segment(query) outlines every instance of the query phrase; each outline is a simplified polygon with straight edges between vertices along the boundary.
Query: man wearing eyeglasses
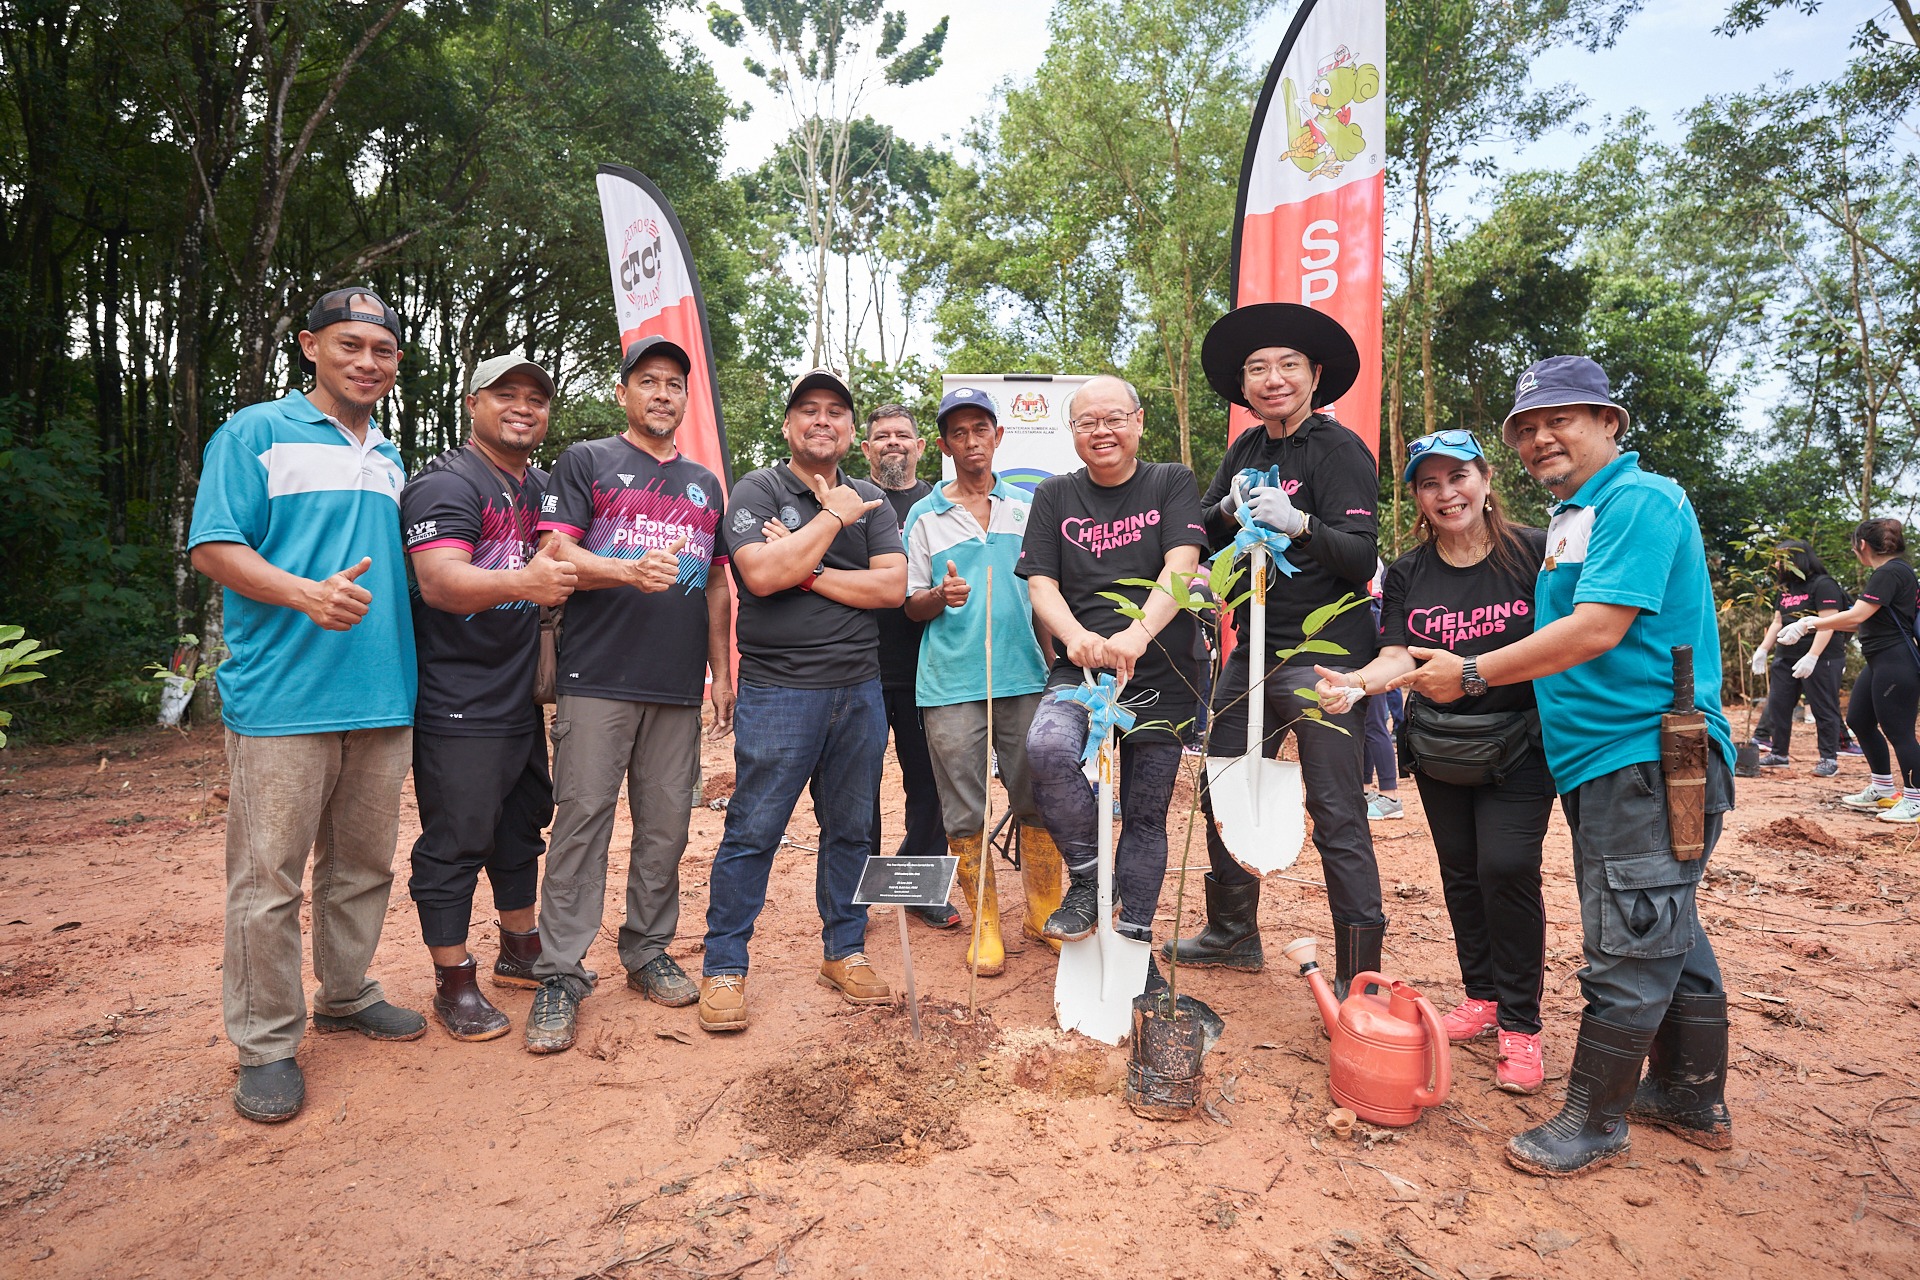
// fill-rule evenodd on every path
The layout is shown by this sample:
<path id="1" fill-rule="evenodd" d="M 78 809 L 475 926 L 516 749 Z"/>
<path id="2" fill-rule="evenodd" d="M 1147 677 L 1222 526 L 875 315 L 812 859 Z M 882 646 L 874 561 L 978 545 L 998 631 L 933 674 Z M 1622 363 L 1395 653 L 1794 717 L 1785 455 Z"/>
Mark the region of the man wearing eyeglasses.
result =
<path id="1" fill-rule="evenodd" d="M 628 420 L 621 435 L 574 444 L 555 463 L 537 528 L 577 570 L 577 592 L 568 600 L 558 650 L 553 770 L 556 807 L 540 901 L 538 956 L 531 971 L 540 984 L 526 1025 L 526 1047 L 535 1054 L 563 1051 L 574 1043 L 578 1005 L 598 979 L 583 963 L 601 924 L 612 832 L 622 783 L 626 782 L 632 825 L 625 914 L 616 949 L 630 987 L 659 1004 L 683 1007 L 698 998 L 694 984 L 665 950 L 675 937 L 679 912 L 679 872 L 697 792 L 701 708 L 710 672 L 716 736 L 731 726 L 730 592 L 724 574 L 710 571 L 726 562 L 719 479 L 677 451 L 674 438 L 686 412 L 691 361 L 684 349 L 661 336 L 636 339 L 622 359 L 615 395 Z"/>
<path id="2" fill-rule="evenodd" d="M 1336 952 L 1336 988 L 1343 998 L 1352 975 L 1377 968 L 1386 924 L 1364 793 L 1364 712 L 1356 708 L 1325 719 L 1347 732 L 1303 721 L 1297 690 L 1311 690 L 1318 680 L 1307 654 L 1282 667 L 1269 655 L 1302 644 L 1307 615 L 1348 595 L 1364 602 L 1377 559 L 1377 471 L 1373 456 L 1356 434 L 1315 407 L 1331 404 L 1351 387 L 1360 369 L 1357 347 L 1337 321 L 1299 304 L 1273 303 L 1238 308 L 1213 325 L 1203 344 L 1203 365 L 1210 384 L 1223 399 L 1251 410 L 1264 429 L 1245 431 L 1231 443 L 1202 501 L 1210 544 L 1216 550 L 1234 541 L 1243 505 L 1253 520 L 1292 539 L 1285 558 L 1297 572 L 1272 579 L 1266 605 L 1266 754 L 1275 755 L 1289 730 L 1295 733 L 1313 834 L 1326 877 Z M 1204 882 L 1209 924 L 1201 934 L 1168 945 L 1184 964 L 1258 971 L 1265 963 L 1258 927 L 1259 880 L 1233 859 L 1212 822 L 1211 797 L 1202 786 L 1211 871 Z M 1246 750 L 1250 607 L 1243 605 L 1233 616 L 1238 643 L 1215 691 L 1209 755 L 1238 756 Z M 1334 617 L 1313 638 L 1341 646 L 1343 653 L 1322 656 L 1329 667 L 1350 671 L 1372 660 L 1378 644 L 1369 611 L 1358 607 Z M 1278 471 L 1279 484 L 1249 483 L 1241 473 Z"/>

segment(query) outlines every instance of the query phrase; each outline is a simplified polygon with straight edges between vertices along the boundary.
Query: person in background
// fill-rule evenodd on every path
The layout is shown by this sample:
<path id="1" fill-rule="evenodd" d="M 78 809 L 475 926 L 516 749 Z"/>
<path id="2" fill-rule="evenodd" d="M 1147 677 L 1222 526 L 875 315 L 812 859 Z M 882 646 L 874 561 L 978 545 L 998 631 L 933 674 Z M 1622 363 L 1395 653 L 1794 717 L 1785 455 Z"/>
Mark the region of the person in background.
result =
<path id="1" fill-rule="evenodd" d="M 1794 708 L 1803 693 L 1815 722 L 1818 757 L 1813 776 L 1830 777 L 1838 772 L 1837 760 L 1845 733 L 1838 698 L 1845 660 L 1846 638 L 1829 629 L 1801 639 L 1797 644 L 1778 644 L 1778 634 L 1788 623 L 1803 617 L 1830 617 L 1849 605 L 1848 596 L 1805 541 L 1788 538 L 1776 546 L 1774 614 L 1752 657 L 1753 674 L 1769 676 L 1769 693 L 1762 722 L 1769 728 L 1769 750 L 1759 761 L 1765 769 L 1788 766 Z"/>
<path id="2" fill-rule="evenodd" d="M 1871 775 L 1868 787 L 1840 799 L 1844 805 L 1894 824 L 1920 824 L 1920 741 L 1916 741 L 1915 722 L 1920 709 L 1920 659 L 1914 629 L 1919 584 L 1912 566 L 1900 556 L 1905 548 L 1903 523 L 1893 518 L 1862 521 L 1852 536 L 1854 555 L 1871 573 L 1853 606 L 1830 615 L 1799 618 L 1780 629 L 1776 638 L 1783 646 L 1829 631 L 1856 631 L 1867 666 L 1854 684 L 1846 717 L 1865 753 Z"/>
<path id="3" fill-rule="evenodd" d="M 1496 1088 L 1532 1094 L 1545 1079 L 1540 1003 L 1544 972 L 1545 908 L 1542 893 L 1543 844 L 1556 792 L 1539 741 L 1539 720 L 1532 684 L 1522 681 L 1441 705 L 1412 692 L 1405 734 L 1425 815 L 1432 833 L 1466 997 L 1441 1020 L 1452 1043 L 1497 1034 Z M 1492 471 L 1474 434 L 1453 429 L 1411 441 L 1404 478 L 1414 492 L 1417 546 L 1385 572 L 1381 654 L 1361 670 L 1343 675 L 1322 668 L 1318 689 L 1324 711 L 1342 712 L 1359 696 L 1375 702 L 1389 681 L 1416 669 L 1410 645 L 1433 645 L 1461 655 L 1485 655 L 1526 638 L 1533 630 L 1532 597 L 1546 536 L 1539 530 L 1507 523 L 1492 487 Z M 1471 730 L 1473 759 L 1465 760 L 1449 728 Z M 1496 759 L 1482 757 L 1477 742 L 1492 737 L 1502 742 Z"/>
<path id="4" fill-rule="evenodd" d="M 1395 794 L 1399 773 L 1398 752 L 1392 722 L 1402 718 L 1404 703 L 1403 696 L 1398 689 L 1368 696 L 1365 707 L 1365 745 L 1363 782 L 1372 784 L 1365 792 L 1369 822 L 1405 818 L 1404 807 Z M 1368 587 L 1371 596 L 1370 611 L 1378 628 L 1383 626 L 1382 597 L 1386 566 L 1376 559 L 1376 572 Z"/>
<path id="5" fill-rule="evenodd" d="M 510 1020 L 482 994 L 467 942 L 478 876 L 486 869 L 498 917 L 499 949 L 494 969 L 495 985 L 536 988 L 532 967 L 540 952 L 536 900 L 543 836 L 555 812 L 542 713 L 533 700 L 541 606 L 559 606 L 573 593 L 578 575 L 553 543 L 539 555 L 536 528 L 548 476 L 530 460 L 547 436 L 554 382 L 540 365 L 513 354 L 478 363 L 465 401 L 471 424 L 468 442 L 429 461 L 402 491 L 405 538 L 417 588 L 413 609 L 420 675 L 412 758 L 421 832 L 413 848 L 410 890 L 435 970 L 434 1016 L 454 1039 L 480 1042 L 507 1034 Z"/>

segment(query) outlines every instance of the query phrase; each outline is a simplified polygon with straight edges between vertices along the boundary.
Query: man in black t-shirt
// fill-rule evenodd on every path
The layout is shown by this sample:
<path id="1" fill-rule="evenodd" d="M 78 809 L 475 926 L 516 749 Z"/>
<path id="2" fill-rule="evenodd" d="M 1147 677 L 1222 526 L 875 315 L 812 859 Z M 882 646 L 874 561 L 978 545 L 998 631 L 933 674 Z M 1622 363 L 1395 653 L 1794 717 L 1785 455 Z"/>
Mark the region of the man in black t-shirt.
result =
<path id="1" fill-rule="evenodd" d="M 1357 347 L 1337 321 L 1299 304 L 1271 303 L 1238 308 L 1213 325 L 1203 345 L 1203 366 L 1217 395 L 1252 412 L 1261 425 L 1233 439 L 1202 502 L 1210 544 L 1217 551 L 1239 533 L 1238 509 L 1293 540 L 1285 558 L 1297 571 L 1289 577 L 1270 572 L 1265 639 L 1266 754 L 1276 754 L 1289 730 L 1294 731 L 1315 843 L 1326 875 L 1336 952 L 1336 988 L 1343 998 L 1351 974 L 1378 968 L 1385 921 L 1363 785 L 1364 713 L 1356 709 L 1328 719 L 1349 732 L 1302 720 L 1295 692 L 1318 682 L 1307 654 L 1279 667 L 1269 655 L 1301 645 L 1306 617 L 1348 595 L 1364 606 L 1377 561 L 1377 465 L 1358 435 L 1315 407 L 1331 404 L 1349 389 L 1360 371 Z M 1211 872 L 1204 883 L 1209 923 L 1204 933 L 1174 943 L 1182 963 L 1257 971 L 1265 963 L 1258 928 L 1259 881 L 1231 857 L 1212 820 L 1211 797 L 1202 786 Z M 1250 605 L 1233 615 L 1237 644 L 1215 692 L 1208 754 L 1226 758 L 1246 751 Z M 1345 652 L 1322 657 L 1328 666 L 1346 671 L 1366 664 L 1376 653 L 1377 637 L 1369 610 L 1359 606 L 1335 617 L 1313 638 L 1341 646 Z M 1240 474 L 1278 467 L 1279 485 L 1247 485 Z"/>
<path id="2" fill-rule="evenodd" d="M 877 611 L 883 701 L 905 792 L 905 834 L 895 854 L 907 856 L 943 856 L 947 853 L 938 791 L 916 696 L 918 657 L 924 623 L 909 618 L 903 610 Z M 909 409 L 890 402 L 869 412 L 862 447 L 873 482 L 881 489 L 903 531 L 909 510 L 932 489 L 916 472 L 927 446 Z M 950 928 L 961 919 L 949 903 L 931 907 L 912 907 L 907 910 L 935 928 Z M 871 844 L 875 855 L 882 850 L 881 816 L 876 795 Z"/>
<path id="3" fill-rule="evenodd" d="M 725 574 L 726 546 L 719 527 L 724 499 L 720 478 L 678 451 L 673 440 L 687 409 L 690 359 L 682 347 L 652 335 L 636 340 L 624 355 L 614 393 L 628 420 L 623 434 L 570 446 L 555 464 L 538 529 L 579 571 L 579 591 L 567 605 L 558 651 L 554 735 L 557 806 L 542 894 L 540 988 L 527 1024 L 527 1048 L 540 1054 L 565 1050 L 574 1040 L 578 1004 L 598 978 L 583 962 L 601 924 L 611 836 L 623 780 L 628 790 L 633 835 L 618 952 L 629 986 L 660 1005 L 683 1006 L 697 1000 L 697 989 L 666 950 L 676 934 L 679 912 L 679 862 L 685 851 L 691 810 L 698 802 L 700 711 L 710 675 L 716 737 L 731 725 L 730 594 Z"/>
<path id="4" fill-rule="evenodd" d="M 880 685 L 878 613 L 900 610 L 906 593 L 906 558 L 893 511 L 877 486 L 848 478 L 838 465 L 851 448 L 855 427 L 851 392 L 839 374 L 822 368 L 803 375 L 791 386 L 783 426 L 791 459 L 740 477 L 730 497 L 725 526 L 733 571 L 741 588 L 737 632 L 740 654 L 734 789 L 712 868 L 699 1017 L 702 1028 L 715 1032 L 745 1029 L 748 947 L 764 903 L 772 863 L 801 792 L 810 788 L 819 825 L 816 883 L 824 956 L 818 980 L 855 1004 L 891 1004 L 891 991 L 863 955 L 867 911 L 852 901 L 871 848 L 871 824 L 886 748 L 886 719 Z M 764 527 L 771 519 L 789 532 L 770 540 Z"/>
<path id="5" fill-rule="evenodd" d="M 510 1020 L 478 990 L 476 964 L 466 945 L 479 871 L 486 868 L 499 918 L 500 946 L 493 974 L 497 986 L 534 986 L 531 967 L 540 950 L 535 903 L 542 832 L 553 815 L 553 795 L 538 709 L 532 700 L 540 607 L 563 604 L 577 584 L 574 568 L 552 548 L 536 553 L 535 527 L 548 476 L 529 461 L 547 434 L 554 383 L 540 365 L 508 354 L 484 361 L 474 370 L 465 404 L 473 422 L 467 443 L 429 462 L 401 493 L 402 519 L 414 582 L 412 609 L 419 671 L 412 764 L 422 831 L 412 850 L 410 891 L 435 968 L 434 1015 L 456 1040 L 488 1040 L 507 1033 Z"/>

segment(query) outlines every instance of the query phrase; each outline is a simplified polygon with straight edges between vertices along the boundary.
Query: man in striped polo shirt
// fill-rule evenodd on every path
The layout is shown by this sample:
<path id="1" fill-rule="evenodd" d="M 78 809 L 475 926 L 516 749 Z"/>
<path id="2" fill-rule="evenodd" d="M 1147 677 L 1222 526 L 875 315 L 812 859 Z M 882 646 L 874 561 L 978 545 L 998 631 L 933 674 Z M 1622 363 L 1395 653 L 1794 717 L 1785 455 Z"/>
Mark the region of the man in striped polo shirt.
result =
<path id="1" fill-rule="evenodd" d="M 426 1031 L 421 1014 L 391 1006 L 367 970 L 381 934 L 392 878 L 401 787 L 410 763 L 416 667 L 398 508 L 405 475 L 398 452 L 371 420 L 374 408 L 393 386 L 401 353 L 398 318 L 372 290 L 358 287 L 328 293 L 315 303 L 299 339 L 301 369 L 314 377 L 314 389 L 246 407 L 221 426 L 206 447 L 189 540 L 194 567 L 224 588 L 225 633 L 230 654 L 218 669 L 230 777 L 223 1001 L 226 1028 L 242 1067 L 232 1098 L 239 1114 L 262 1123 L 290 1119 L 304 1102 L 304 1081 L 295 1060 L 306 1017 L 300 926 L 302 879 L 312 850 L 313 965 L 320 984 L 312 1019 L 317 1031 L 355 1031 L 377 1040 L 414 1040 Z"/>
<path id="2" fill-rule="evenodd" d="M 992 459 L 1003 435 L 992 400 L 984 390 L 960 386 L 944 396 L 937 418 L 940 448 L 954 463 L 955 479 L 935 489 L 914 506 L 907 517 L 908 579 L 907 617 L 926 624 L 920 647 L 917 689 L 950 849 L 957 858 L 967 912 L 980 911 L 978 972 L 997 975 L 1005 965 L 994 874 L 984 821 L 988 789 L 988 716 L 986 575 L 993 573 L 991 669 L 993 748 L 1020 832 L 1021 866 L 1026 892 L 1025 935 L 1059 948 L 1041 932 L 1062 898 L 1060 853 L 1036 814 L 1028 774 L 1025 739 L 1048 674 L 1028 600 L 1027 584 L 1016 572 L 1030 509 L 1026 495 L 995 475 Z M 976 961 L 971 942 L 967 962 Z"/>

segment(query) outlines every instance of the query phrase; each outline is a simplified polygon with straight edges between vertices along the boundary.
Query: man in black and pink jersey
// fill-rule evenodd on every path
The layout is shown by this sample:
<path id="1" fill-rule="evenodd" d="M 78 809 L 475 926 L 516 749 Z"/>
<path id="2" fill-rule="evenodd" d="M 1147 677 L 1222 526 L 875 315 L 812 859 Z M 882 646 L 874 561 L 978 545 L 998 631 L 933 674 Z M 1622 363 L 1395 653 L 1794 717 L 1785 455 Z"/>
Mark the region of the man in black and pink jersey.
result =
<path id="1" fill-rule="evenodd" d="M 701 703 L 710 671 L 716 736 L 730 732 L 733 706 L 729 634 L 731 600 L 726 575 L 709 571 L 727 560 L 719 527 L 725 499 L 717 476 L 678 452 L 674 440 L 687 408 L 690 360 L 684 349 L 662 337 L 645 337 L 626 350 L 615 392 L 629 424 L 621 435 L 574 444 L 556 461 L 538 529 L 578 571 L 578 590 L 566 608 L 558 650 L 554 773 L 557 804 L 541 896 L 542 955 L 534 970 L 542 982 L 526 1027 L 527 1048 L 536 1053 L 560 1052 L 574 1043 L 578 1004 L 598 978 L 583 962 L 601 923 L 611 835 L 622 781 L 628 784 L 633 833 L 618 954 L 631 987 L 661 1004 L 681 1007 L 698 999 L 697 989 L 666 951 L 676 932 L 679 909 L 679 875 L 698 780 Z"/>
<path id="2" fill-rule="evenodd" d="M 467 443 L 428 462 L 401 493 L 402 518 L 414 583 L 412 606 L 419 679 L 412 748 L 421 833 L 413 848 L 410 892 L 435 969 L 434 1016 L 455 1039 L 475 1041 L 506 1035 L 510 1020 L 481 993 L 467 941 L 478 877 L 486 869 L 498 915 L 499 952 L 494 969 L 495 985 L 529 987 L 540 947 L 535 903 L 544 830 L 553 815 L 553 794 L 539 709 L 533 700 L 540 606 L 561 605 L 574 590 L 575 572 L 553 544 L 536 554 L 536 523 L 548 476 L 530 460 L 547 435 L 554 382 L 538 364 L 511 353 L 483 361 L 474 369 L 466 402 L 472 425 Z"/>

